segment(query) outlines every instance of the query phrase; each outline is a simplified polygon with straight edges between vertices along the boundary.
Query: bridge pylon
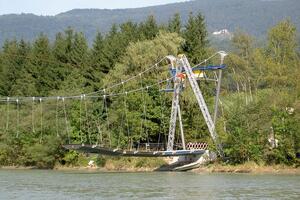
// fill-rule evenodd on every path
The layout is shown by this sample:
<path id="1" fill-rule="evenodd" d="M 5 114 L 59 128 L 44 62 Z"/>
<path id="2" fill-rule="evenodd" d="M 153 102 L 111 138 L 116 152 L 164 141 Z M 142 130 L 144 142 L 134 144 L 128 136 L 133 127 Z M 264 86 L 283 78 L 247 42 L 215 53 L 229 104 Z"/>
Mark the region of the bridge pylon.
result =
<path id="1" fill-rule="evenodd" d="M 198 83 L 197 79 L 189 62 L 185 55 L 181 55 L 176 58 L 172 56 L 167 57 L 170 62 L 170 66 L 173 77 L 174 86 L 171 113 L 169 131 L 167 147 L 167 151 L 172 151 L 174 147 L 174 142 L 176 127 L 177 117 L 178 115 L 179 126 L 180 124 L 181 137 L 183 149 L 185 149 L 185 145 L 184 134 L 182 125 L 180 108 L 179 104 L 180 96 L 181 89 L 183 88 L 183 81 L 182 74 L 184 73 L 188 80 L 195 96 L 201 112 L 207 125 L 208 129 L 213 140 L 216 146 L 218 152 L 221 157 L 223 157 L 223 150 L 217 134 L 215 126 L 217 119 L 218 109 L 218 105 L 220 92 L 222 73 L 222 68 L 218 69 L 219 73 L 216 81 L 217 83 L 216 91 L 215 104 L 214 117 L 212 118 Z M 218 52 L 221 58 L 220 66 L 223 66 L 224 59 L 227 54 L 222 51 Z"/>

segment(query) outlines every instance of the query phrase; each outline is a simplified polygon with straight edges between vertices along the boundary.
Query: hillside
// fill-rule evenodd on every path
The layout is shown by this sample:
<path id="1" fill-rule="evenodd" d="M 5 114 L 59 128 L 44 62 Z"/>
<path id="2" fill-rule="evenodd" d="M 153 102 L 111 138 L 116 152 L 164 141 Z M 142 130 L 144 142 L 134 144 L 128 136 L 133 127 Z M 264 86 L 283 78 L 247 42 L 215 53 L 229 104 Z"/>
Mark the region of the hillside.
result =
<path id="1" fill-rule="evenodd" d="M 50 38 L 54 38 L 55 34 L 60 31 L 63 31 L 66 27 L 70 26 L 79 31 L 83 31 L 90 41 L 94 38 L 95 34 L 98 30 L 104 32 L 108 30 L 113 23 L 121 23 L 130 20 L 137 22 L 143 21 L 149 15 L 155 15 L 159 23 L 165 23 L 174 13 L 178 12 L 182 15 L 182 20 L 186 21 L 190 12 L 202 12 L 206 18 L 209 32 L 216 30 L 226 28 L 231 32 L 238 28 L 242 29 L 253 35 L 260 36 L 264 34 L 268 28 L 274 25 L 279 21 L 285 18 L 289 17 L 299 30 L 300 28 L 300 4 L 299 0 L 254 0 L 250 1 L 246 0 L 197 0 L 186 2 L 141 8 L 108 10 L 109 9 L 77 9 L 73 10 L 53 16 L 38 16 L 31 14 L 22 14 L 18 15 L 14 14 L 0 16 L 0 45 L 6 39 L 18 38 L 23 38 L 27 40 L 31 40 L 37 36 L 41 32 L 47 33 Z"/>

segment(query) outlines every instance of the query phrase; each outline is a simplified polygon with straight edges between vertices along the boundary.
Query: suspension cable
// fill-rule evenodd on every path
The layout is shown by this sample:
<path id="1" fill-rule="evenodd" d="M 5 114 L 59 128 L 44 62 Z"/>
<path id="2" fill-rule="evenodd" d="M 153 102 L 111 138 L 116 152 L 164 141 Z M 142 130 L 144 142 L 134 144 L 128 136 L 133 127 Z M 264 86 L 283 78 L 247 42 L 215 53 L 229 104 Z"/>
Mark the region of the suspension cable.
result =
<path id="1" fill-rule="evenodd" d="M 138 145 L 138 149 L 139 151 L 141 141 L 143 134 L 144 120 L 144 118 L 142 118 L 141 123 L 141 129 L 139 141 Z M 142 95 L 143 107 L 143 112 L 144 110 L 145 101 L 144 90 L 142 90 L 142 91 Z M 142 89 L 143 87 L 143 80 L 141 74 L 140 76 L 140 83 Z M 144 116 L 144 111 L 143 114 Z"/>
<path id="2" fill-rule="evenodd" d="M 133 93 L 141 92 L 141 91 L 146 89 L 146 87 L 142 88 L 134 89 L 132 90 L 123 92 L 106 94 L 105 95 L 87 96 L 84 98 L 97 99 L 105 96 L 106 98 L 109 97 L 113 97 L 120 96 Z M 147 86 L 149 88 L 147 89 L 152 88 L 160 84 L 168 81 L 175 77 L 171 77 L 169 78 L 155 83 Z M 55 100 L 59 97 L 55 96 L 51 97 L 35 97 L 41 99 L 44 101 L 49 100 Z M 80 96 L 64 96 L 59 98 L 64 98 L 65 100 L 70 99 L 79 99 L 82 97 Z M 20 101 L 22 100 L 24 102 L 29 101 L 27 100 L 31 101 L 32 97 L 20 97 L 19 100 Z M 10 102 L 15 102 L 16 100 L 16 98 L 13 99 L 11 96 L 9 99 Z M 7 100 L 0 99 L 0 102 L 7 102 Z"/>
<path id="3" fill-rule="evenodd" d="M 146 123 L 147 120 L 147 105 L 145 100 L 144 109 L 144 122 Z M 146 124 L 145 129 L 145 131 L 147 139 L 147 146 L 149 143 L 149 134 L 148 133 L 147 124 Z M 146 86 L 146 93 L 148 97 L 149 88 L 150 87 Z"/>
<path id="4" fill-rule="evenodd" d="M 88 140 L 90 145 L 92 144 L 90 130 L 90 125 L 88 112 L 87 101 L 85 97 L 87 96 L 83 95 L 84 104 L 85 110 L 86 124 L 88 136 Z"/>
<path id="5" fill-rule="evenodd" d="M 194 68 L 205 63 L 207 63 L 208 60 L 210 60 L 221 53 L 220 52 L 219 50 L 218 52 L 216 52 L 212 55 L 209 57 L 205 59 L 201 62 L 199 63 L 194 67 L 192 68 Z"/>
<path id="6" fill-rule="evenodd" d="M 96 146 L 98 146 L 98 144 L 102 144 L 102 135 L 100 121 L 101 113 L 103 113 L 104 106 L 102 101 L 102 107 L 101 111 L 99 110 L 100 111 L 95 113 L 100 116 L 96 116 L 96 125 L 98 133 L 97 136 L 96 142 Z"/>
<path id="7" fill-rule="evenodd" d="M 63 102 L 63 106 L 65 121 L 65 123 L 67 135 L 69 144 L 70 144 L 70 137 L 68 123 L 67 115 L 66 108 L 65 99 L 63 96 L 62 100 Z"/>
<path id="8" fill-rule="evenodd" d="M 19 128 L 20 118 L 19 105 L 19 101 L 17 98 L 16 102 L 17 110 L 17 134 L 16 136 L 18 139 L 19 135 Z"/>
<path id="9" fill-rule="evenodd" d="M 106 86 L 106 88 L 99 89 L 99 90 L 94 92 L 88 93 L 85 95 L 88 96 L 93 95 L 98 93 L 105 92 L 104 90 L 116 88 L 115 87 L 121 86 L 123 84 L 120 82 L 117 83 L 113 84 L 109 86 Z M 151 65 L 147 67 L 147 69 L 139 73 L 144 74 L 159 66 L 159 64 L 168 59 L 165 57 L 164 57 L 154 64 Z M 29 59 L 31 59 L 31 57 L 29 56 L 24 56 L 11 53 L 6 53 L 6 55 L 9 55 L 21 57 Z M 126 83 L 135 79 L 138 78 L 138 75 L 135 75 L 129 78 L 122 82 Z M 39 60 L 55 63 L 57 63 L 57 60 L 49 59 L 39 59 Z M 65 99 L 69 98 L 69 97 L 73 98 L 74 97 L 80 98 L 80 97 L 82 94 L 78 95 L 72 96 L 66 96 Z M 70 64 L 64 63 L 61 62 L 60 64 L 68 66 L 70 66 Z M 43 101 L 46 98 L 57 98 L 55 97 L 42 97 Z M 22 99 L 25 98 L 24 96 Z M 33 97 L 28 97 L 31 98 Z M 77 65 L 76 67 L 78 67 Z"/>
<path id="10" fill-rule="evenodd" d="M 35 97 L 32 97 L 32 105 L 31 114 L 32 128 L 32 132 L 35 133 L 35 126 L 34 115 L 35 101 Z"/>
<path id="11" fill-rule="evenodd" d="M 40 143 L 42 143 L 43 135 L 43 110 L 42 99 L 41 98 L 39 99 L 40 105 L 40 114 L 41 116 L 40 121 L 41 119 L 40 124 L 41 128 L 40 135 Z"/>
<path id="12" fill-rule="evenodd" d="M 10 97 L 7 97 L 7 113 L 6 126 L 6 132 L 8 132 L 9 126 L 9 110 L 10 112 L 9 107 Z"/>
<path id="13" fill-rule="evenodd" d="M 124 135 L 123 132 L 122 128 L 123 130 L 124 128 L 124 123 L 125 125 L 124 120 L 124 113 L 126 112 L 122 112 L 121 115 L 121 121 L 119 126 L 119 130 L 117 142 L 117 149 L 119 149 L 120 145 L 119 147 L 120 143 L 121 135 Z"/>
<path id="14" fill-rule="evenodd" d="M 107 123 L 107 133 L 109 141 L 109 145 L 110 149 L 112 145 L 111 139 L 111 135 L 109 127 L 110 127 L 109 118 L 108 106 L 107 99 L 107 95 L 105 94 L 106 90 L 104 90 L 104 94 L 103 97 L 105 104 L 105 108 Z"/>
<path id="15" fill-rule="evenodd" d="M 159 131 L 158 146 L 158 151 L 160 147 L 160 141 L 164 139 L 161 139 L 161 134 L 163 133 L 164 136 L 165 134 L 165 129 L 164 114 L 163 103 L 162 96 L 161 92 L 160 93 L 159 91 L 160 106 L 161 114 L 160 127 Z M 162 85 L 160 85 L 159 90 L 160 91 L 163 89 Z"/>
<path id="16" fill-rule="evenodd" d="M 57 97 L 56 104 L 56 134 L 58 138 L 59 136 L 59 130 L 58 117 L 59 107 L 59 103 L 60 97 Z"/>
<path id="17" fill-rule="evenodd" d="M 102 102 L 102 106 L 101 117 L 103 121 L 104 119 L 104 115 L 106 111 L 104 110 L 106 110 L 105 107 L 106 102 L 105 104 L 105 98 L 103 98 Z M 105 145 L 103 141 L 103 128 L 102 128 L 100 141 L 102 146 L 104 146 Z M 99 129 L 101 125 L 102 124 L 99 124 Z M 106 125 L 102 125 L 103 127 Z M 104 123 L 102 120 L 103 124 L 104 124 Z"/>
<path id="18" fill-rule="evenodd" d="M 128 149 L 131 149 L 131 136 L 129 127 L 129 123 L 127 109 L 127 96 L 128 92 L 125 92 L 124 82 L 122 82 L 123 93 L 125 93 L 123 100 L 124 106 L 124 111 L 126 112 L 124 112 L 126 123 L 125 128 L 126 126 L 127 131 L 127 135 Z"/>
<path id="19" fill-rule="evenodd" d="M 145 70 L 125 80 L 121 81 L 118 83 L 114 84 L 110 86 L 108 86 L 105 88 L 106 90 L 115 88 L 116 87 L 124 85 L 124 84 L 137 78 L 141 75 L 146 73 L 153 69 L 157 68 L 159 65 L 161 63 L 166 60 L 166 57 L 163 58 L 156 63 L 149 67 Z M 98 93 L 100 92 L 104 92 L 104 89 L 100 89 L 100 90 L 93 92 L 87 94 L 87 96 L 93 95 Z"/>
<path id="20" fill-rule="evenodd" d="M 80 127 L 79 128 L 81 144 L 83 144 L 83 138 L 82 123 L 82 105 L 83 95 L 81 95 L 80 100 L 80 109 L 79 113 L 80 111 L 79 115 Z"/>
<path id="21" fill-rule="evenodd" d="M 112 89 L 116 87 L 121 86 L 123 82 L 123 84 L 133 80 L 139 77 L 140 74 L 143 74 L 148 72 L 149 71 L 158 67 L 160 63 L 161 63 L 166 60 L 166 57 L 163 58 L 156 63 L 140 73 L 129 78 L 124 81 L 114 84 L 105 88 L 101 89 L 97 91 L 86 94 L 86 96 L 91 96 L 97 94 L 101 92 L 105 93 L 105 89 Z M 221 52 L 216 52 L 211 56 L 206 59 L 195 66 L 196 67 L 204 63 L 213 58 Z M 68 99 L 76 99 L 81 98 L 81 96 L 82 94 L 78 95 L 72 96 L 66 96 L 63 98 Z M 42 98 L 44 100 L 49 100 L 58 98 L 54 96 L 53 96 L 50 96 L 46 97 L 39 97 Z M 20 102 L 22 100 L 30 99 L 33 97 L 19 97 Z M 4 100 L 5 102 L 7 99 L 0 98 L 0 102 Z M 14 97 L 11 98 L 11 100 L 13 99 L 17 99 Z"/>

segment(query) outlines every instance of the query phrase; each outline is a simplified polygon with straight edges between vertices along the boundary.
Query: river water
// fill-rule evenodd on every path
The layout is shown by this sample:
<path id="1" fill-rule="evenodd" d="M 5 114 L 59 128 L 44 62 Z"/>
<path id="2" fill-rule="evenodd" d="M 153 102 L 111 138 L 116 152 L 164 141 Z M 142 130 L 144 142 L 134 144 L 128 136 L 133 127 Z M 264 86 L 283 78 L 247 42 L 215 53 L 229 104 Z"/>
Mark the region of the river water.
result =
<path id="1" fill-rule="evenodd" d="M 156 199 L 203 199 L 207 200 L 212 199 L 300 199 L 300 175 L 261 175 L 239 174 L 205 174 L 183 173 L 160 172 L 150 173 L 112 173 L 65 171 L 37 170 L 0 170 L 0 200 L 13 199 L 28 199 L 32 200 L 51 199 L 59 200 L 64 199 Z"/>

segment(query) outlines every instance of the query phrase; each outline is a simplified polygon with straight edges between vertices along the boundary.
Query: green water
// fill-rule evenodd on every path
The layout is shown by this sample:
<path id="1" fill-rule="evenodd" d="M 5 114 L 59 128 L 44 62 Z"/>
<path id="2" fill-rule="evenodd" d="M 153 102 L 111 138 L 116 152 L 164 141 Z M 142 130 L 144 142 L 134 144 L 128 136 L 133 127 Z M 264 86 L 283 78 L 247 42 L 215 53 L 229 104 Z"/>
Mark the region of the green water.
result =
<path id="1" fill-rule="evenodd" d="M 0 170 L 0 199 L 31 199 L 35 200 L 46 199 L 54 199 L 58 200 L 63 199 L 165 199 L 232 199 L 300 199 L 300 176 L 292 175 L 260 175 L 238 174 L 209 174 L 179 173 L 160 172 L 154 173 L 102 173 L 76 172 L 70 171 L 66 172 L 46 170 Z"/>

